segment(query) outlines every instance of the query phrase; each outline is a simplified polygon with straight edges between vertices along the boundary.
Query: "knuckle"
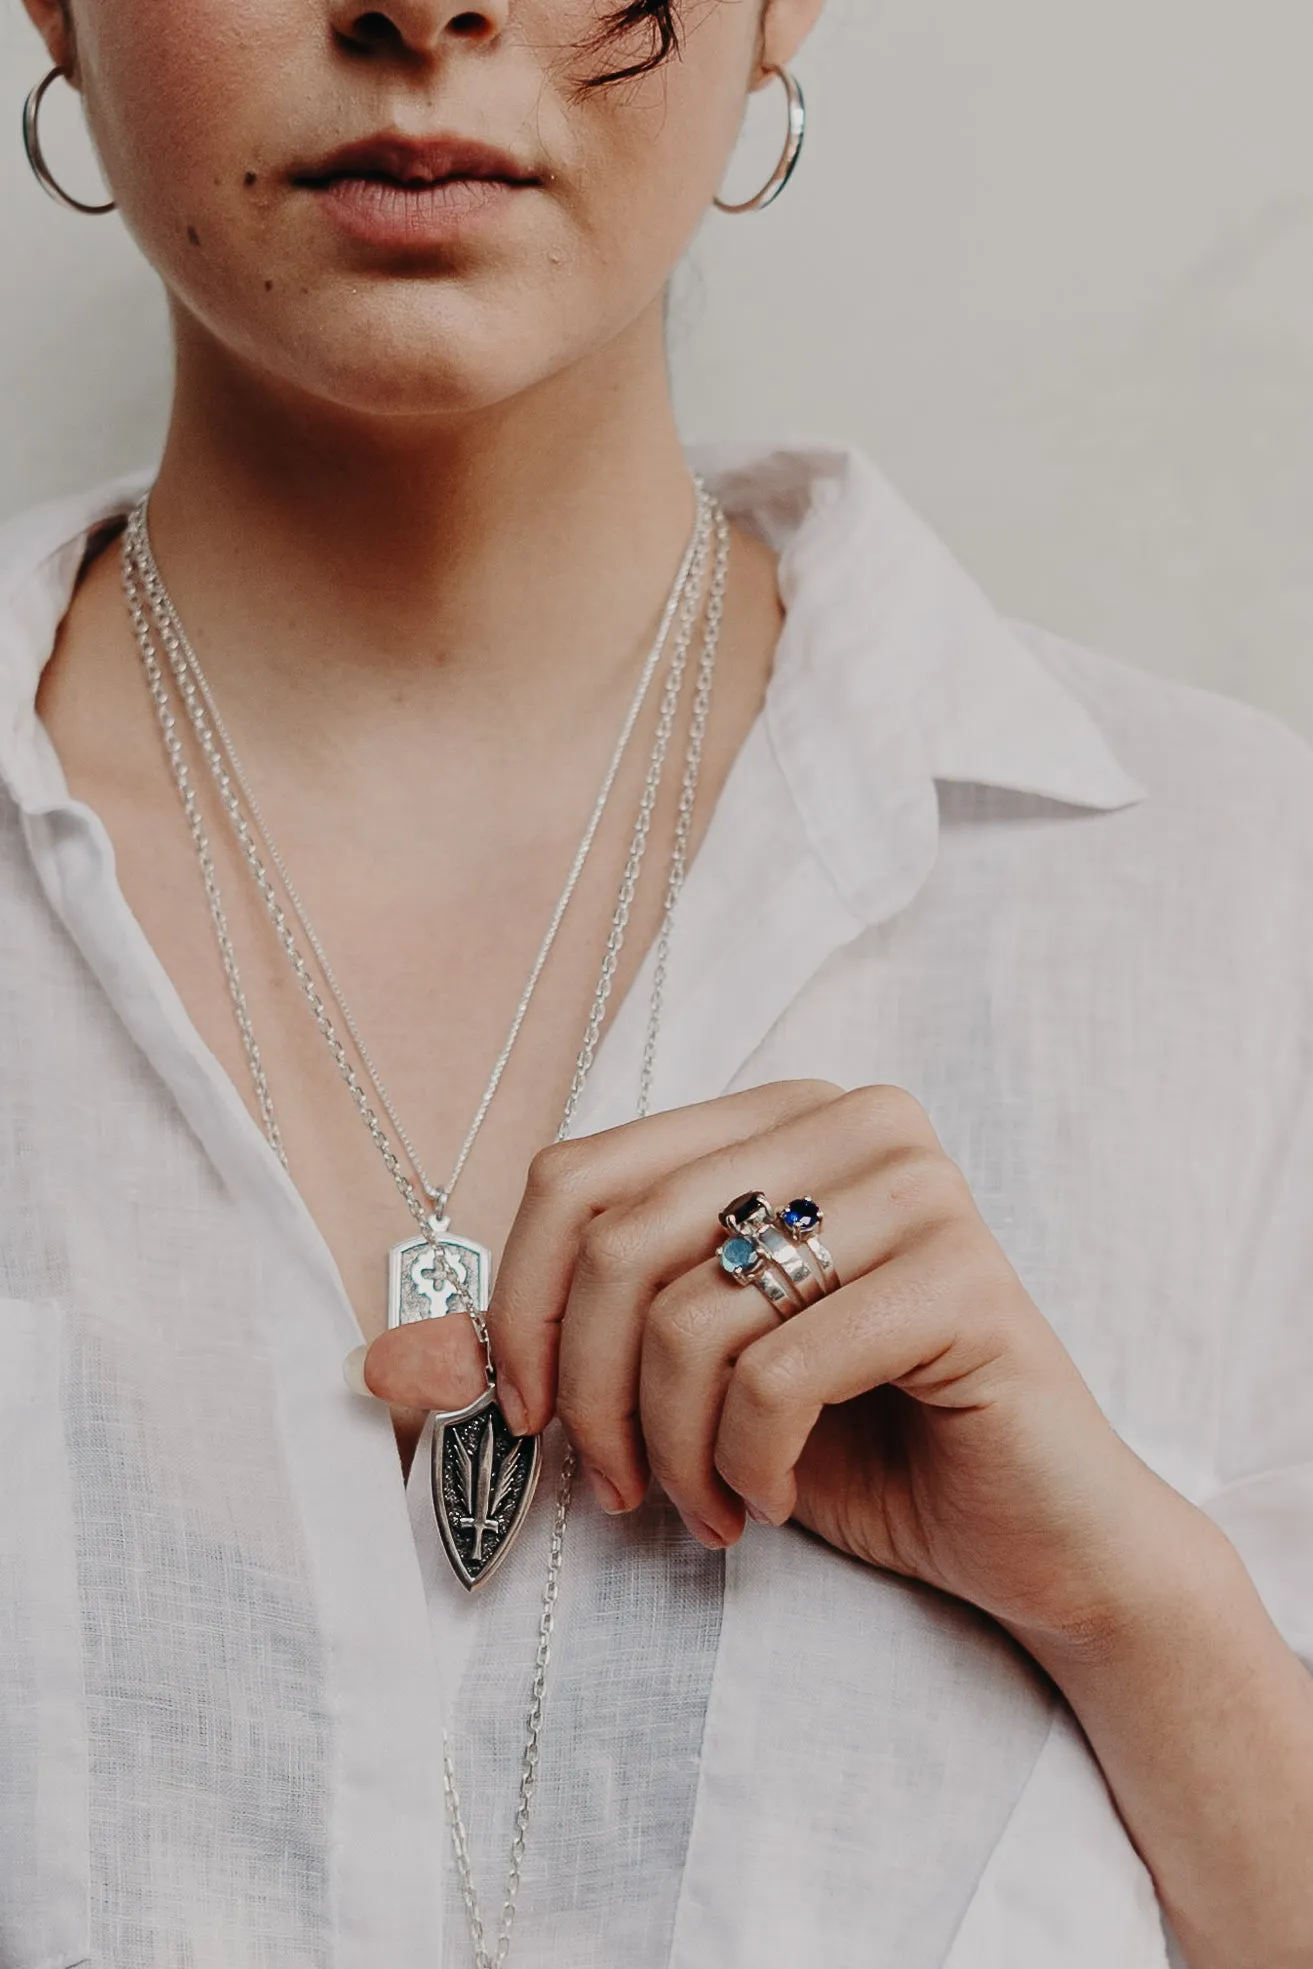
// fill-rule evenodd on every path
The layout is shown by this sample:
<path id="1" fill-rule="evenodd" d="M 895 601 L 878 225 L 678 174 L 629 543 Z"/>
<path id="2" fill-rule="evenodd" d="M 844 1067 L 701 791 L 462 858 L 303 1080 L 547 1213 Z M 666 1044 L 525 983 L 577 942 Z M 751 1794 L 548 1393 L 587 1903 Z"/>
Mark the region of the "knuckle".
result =
<path id="1" fill-rule="evenodd" d="M 653 1478 L 673 1501 L 685 1490 L 687 1482 L 687 1472 L 681 1461 L 665 1444 L 659 1435 L 648 1438 L 646 1447 L 649 1464 Z"/>
<path id="2" fill-rule="evenodd" d="M 763 1458 L 758 1447 L 747 1443 L 718 1441 L 714 1454 L 713 1466 L 717 1475 L 730 1491 L 740 1496 L 749 1495 L 758 1488 L 767 1459 Z"/>
<path id="3" fill-rule="evenodd" d="M 579 1262 L 586 1276 L 604 1281 L 629 1273 L 641 1264 L 650 1241 L 646 1219 L 641 1211 L 629 1209 L 612 1209 L 593 1218 L 580 1237 Z"/>
<path id="4" fill-rule="evenodd" d="M 810 1078 L 782 1083 L 791 1097 L 790 1105 L 809 1109 L 816 1106 L 831 1104 L 845 1097 L 845 1090 L 835 1083 L 819 1078 Z"/>
<path id="5" fill-rule="evenodd" d="M 796 1396 L 801 1374 L 802 1364 L 795 1350 L 786 1344 L 777 1347 L 752 1349 L 741 1358 L 734 1371 L 733 1380 L 739 1395 L 754 1412 L 769 1414 L 787 1408 Z"/>
<path id="6" fill-rule="evenodd" d="M 558 1417 L 572 1441 L 581 1448 L 595 1453 L 599 1444 L 608 1434 L 605 1417 L 598 1403 L 584 1385 L 562 1382 L 558 1389 L 556 1407 Z"/>
<path id="7" fill-rule="evenodd" d="M 892 1084 L 870 1084 L 853 1090 L 844 1096 L 841 1104 L 846 1117 L 864 1135 L 881 1139 L 894 1136 L 920 1142 L 926 1141 L 929 1124 L 923 1107 L 907 1090 Z"/>
<path id="8" fill-rule="evenodd" d="M 576 1197 L 584 1191 L 587 1173 L 591 1166 L 591 1154 L 586 1142 L 567 1141 L 550 1144 L 538 1150 L 530 1162 L 526 1183 L 526 1194 L 538 1200 L 547 1200 Z"/>
<path id="9" fill-rule="evenodd" d="M 606 1455 L 623 1436 L 628 1410 L 618 1391 L 601 1386 L 589 1376 L 563 1371 L 559 1381 L 556 1394 L 556 1413 L 571 1439 L 594 1460 L 604 1460 Z"/>
<path id="10" fill-rule="evenodd" d="M 572 1440 L 578 1445 L 586 1441 L 590 1433 L 589 1425 L 592 1418 L 590 1406 L 584 1398 L 583 1390 L 575 1384 L 562 1379 L 557 1389 L 556 1408 L 557 1416 Z"/>
<path id="11" fill-rule="evenodd" d="M 885 1164 L 886 1195 L 893 1208 L 904 1216 L 931 1217 L 955 1216 L 969 1193 L 960 1169 L 940 1151 L 920 1144 L 897 1151 Z"/>

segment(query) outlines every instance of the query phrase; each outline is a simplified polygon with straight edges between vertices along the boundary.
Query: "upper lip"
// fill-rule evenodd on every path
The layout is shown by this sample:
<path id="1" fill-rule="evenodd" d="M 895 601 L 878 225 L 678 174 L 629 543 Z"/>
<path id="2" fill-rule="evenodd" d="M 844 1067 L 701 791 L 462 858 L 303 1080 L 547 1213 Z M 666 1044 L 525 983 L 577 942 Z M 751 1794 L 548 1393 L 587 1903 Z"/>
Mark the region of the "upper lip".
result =
<path id="1" fill-rule="evenodd" d="M 342 147 L 291 174 L 297 183 L 322 184 L 341 178 L 370 177 L 418 185 L 456 179 L 498 180 L 513 183 L 534 183 L 537 177 L 512 155 L 482 142 L 452 135 L 421 139 L 383 133 Z"/>

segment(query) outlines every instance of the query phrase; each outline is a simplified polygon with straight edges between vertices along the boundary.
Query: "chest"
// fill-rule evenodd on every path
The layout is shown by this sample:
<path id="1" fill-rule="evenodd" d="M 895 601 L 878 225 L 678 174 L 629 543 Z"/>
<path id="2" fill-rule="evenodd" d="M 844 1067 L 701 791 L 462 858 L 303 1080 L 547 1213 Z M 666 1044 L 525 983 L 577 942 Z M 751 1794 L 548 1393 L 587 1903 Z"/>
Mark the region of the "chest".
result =
<path id="1" fill-rule="evenodd" d="M 483 1878 L 497 1882 L 522 1740 L 520 1705 L 506 1693 L 526 1686 L 547 1524 L 530 1525 L 495 1609 L 453 1604 L 427 1525 L 409 1511 L 390 1445 L 339 1384 L 350 1318 L 305 1202 L 269 1161 L 228 1077 L 197 1061 L 187 1021 L 132 996 L 90 909 L 79 922 L 89 970 L 30 896 L 23 989 L 3 1067 L 14 1143 L 6 1168 L 5 1292 L 58 1304 L 68 1520 L 63 1586 L 81 1642 L 92 1834 L 84 1865 L 101 1884 L 131 1841 L 133 1892 L 113 1897 L 107 1960 L 153 1966 L 147 1935 L 192 1947 L 177 1910 L 201 1907 L 231 1960 L 251 1952 L 249 1853 L 278 1857 L 260 1883 L 267 1960 L 314 1959 L 333 1908 L 402 1963 L 465 1961 L 457 1898 L 442 1869 L 441 1727 L 453 1728 Z M 525 1963 L 610 1965 L 617 1933 L 635 1965 L 694 1969 L 708 1958 L 781 1969 L 862 1946 L 879 1969 L 937 1969 L 1041 1755 L 1051 1721 L 1047 1694 L 999 1635 L 960 1610 L 848 1565 L 798 1535 L 749 1541 L 721 1576 L 658 1507 L 624 1538 L 583 1504 L 573 1520 L 548 1746 L 522 1909 Z M 1057 1065 L 1075 1027 L 1067 995 L 1018 995 L 997 966 L 949 967 L 927 925 L 912 918 L 831 952 L 742 1058 L 731 1017 L 720 1028 L 722 1075 L 703 1090 L 800 1071 L 901 1082 L 924 1099 L 1012 1253 L 1126 1433 L 1189 1465 L 1212 1424 L 1217 1363 L 1182 1342 L 1227 1266 L 1225 1225 L 1199 1239 L 1199 1180 L 1180 1174 L 1194 1111 L 1166 1082 L 1111 1157 L 1112 1102 L 1090 1113 L 1089 1084 L 1119 1086 L 1139 1040 L 1104 1026 L 1099 1060 Z M 1136 1907 L 1137 1865 L 1076 1753 L 1049 1816 L 1074 1823 L 1089 1802 L 1107 1866 L 1083 1906 Z M 622 1115 L 642 1039 L 627 1006 L 609 1041 L 585 1125 Z M 695 1009 L 701 945 L 673 976 L 669 1040 L 676 1065 L 707 1040 Z M 1102 1958 L 1157 1964 L 1147 1924 L 1132 1952 Z M 166 1819 L 147 1807 L 159 1795 L 193 1801 Z M 131 1761 L 105 1753 L 128 1733 L 141 1749 Z"/>

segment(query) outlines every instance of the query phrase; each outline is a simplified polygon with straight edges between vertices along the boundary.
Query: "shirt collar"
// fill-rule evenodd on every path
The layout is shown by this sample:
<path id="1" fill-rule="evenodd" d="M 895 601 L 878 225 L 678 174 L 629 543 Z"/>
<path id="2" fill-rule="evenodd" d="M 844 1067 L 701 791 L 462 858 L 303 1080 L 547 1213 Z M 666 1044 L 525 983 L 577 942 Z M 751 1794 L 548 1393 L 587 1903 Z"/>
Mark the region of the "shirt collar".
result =
<path id="1" fill-rule="evenodd" d="M 800 803 L 816 766 L 824 779 L 843 769 L 864 806 L 879 798 L 879 773 L 890 771 L 894 737 L 904 748 L 896 778 L 912 767 L 936 781 L 970 781 L 1109 811 L 1146 797 L 1114 755 L 1090 713 L 995 610 L 944 546 L 865 460 L 849 451 L 742 446 L 696 447 L 693 463 L 713 482 L 728 507 L 781 554 L 780 589 L 788 616 L 785 644 L 766 715 Z M 91 533 L 127 509 L 149 481 L 140 473 L 0 526 L 0 770 L 25 806 L 49 778 L 37 765 L 35 695 Z M 853 812 L 848 806 L 843 833 L 850 837 Z"/>
<path id="2" fill-rule="evenodd" d="M 1120 763 L 1090 712 L 997 611 L 939 539 L 864 459 L 848 450 L 699 447 L 693 460 L 732 511 L 780 553 L 780 590 L 787 613 L 785 639 L 766 709 L 783 771 L 817 848 L 860 916 L 869 917 L 869 837 L 861 822 L 887 820 L 890 801 L 920 780 L 988 785 L 1097 810 L 1115 810 L 1147 797 Z"/>
<path id="3" fill-rule="evenodd" d="M 61 802 L 64 776 L 35 711 L 37 690 L 73 592 L 89 540 L 103 526 L 125 514 L 151 481 L 141 472 L 86 493 L 39 507 L 0 526 L 0 777 L 24 812 L 42 812 Z"/>
<path id="4" fill-rule="evenodd" d="M 675 1107 L 729 1088 L 773 1026 L 835 951 L 903 912 L 931 881 L 939 850 L 938 782 L 962 780 L 1033 794 L 1094 811 L 1122 808 L 1145 796 L 1117 761 L 1089 712 L 997 614 L 947 551 L 866 463 L 848 452 L 699 448 L 692 459 L 732 512 L 778 551 L 785 626 L 763 713 L 731 770 L 683 894 L 666 989 L 666 1023 L 680 1038 L 658 1050 L 654 1104 Z M 629 1119 L 652 986 L 651 955 L 607 1038 L 577 1120 L 580 1133 Z M 799 1053 L 798 1071 L 834 1075 L 819 1028 Z"/>

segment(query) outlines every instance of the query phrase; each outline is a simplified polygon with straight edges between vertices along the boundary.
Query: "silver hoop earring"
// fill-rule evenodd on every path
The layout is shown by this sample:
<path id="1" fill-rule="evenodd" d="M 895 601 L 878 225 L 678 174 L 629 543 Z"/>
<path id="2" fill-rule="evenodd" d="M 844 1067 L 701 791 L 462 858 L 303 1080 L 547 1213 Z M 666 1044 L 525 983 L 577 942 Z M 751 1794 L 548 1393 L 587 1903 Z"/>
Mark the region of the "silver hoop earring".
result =
<path id="1" fill-rule="evenodd" d="M 789 128 L 785 147 L 775 171 L 765 186 L 752 198 L 741 203 L 728 203 L 717 196 L 714 201 L 716 208 L 725 214 L 738 215 L 761 211 L 773 203 L 786 188 L 801 158 L 806 137 L 807 115 L 803 91 L 796 77 L 789 70 L 772 65 L 765 72 L 778 78 L 784 86 L 788 101 Z"/>
<path id="2" fill-rule="evenodd" d="M 27 160 L 34 176 L 50 197 L 67 208 L 82 214 L 103 215 L 117 210 L 114 201 L 95 205 L 81 201 L 69 194 L 60 186 L 47 165 L 40 140 L 39 123 L 41 108 L 48 90 L 57 79 L 67 79 L 66 72 L 62 67 L 55 67 L 30 92 L 25 103 L 23 115 L 23 141 Z"/>

